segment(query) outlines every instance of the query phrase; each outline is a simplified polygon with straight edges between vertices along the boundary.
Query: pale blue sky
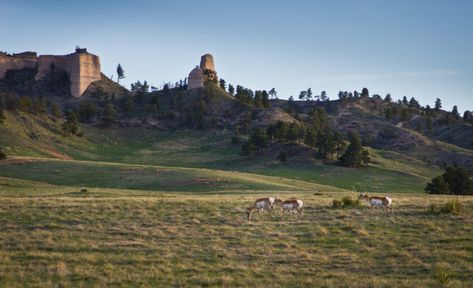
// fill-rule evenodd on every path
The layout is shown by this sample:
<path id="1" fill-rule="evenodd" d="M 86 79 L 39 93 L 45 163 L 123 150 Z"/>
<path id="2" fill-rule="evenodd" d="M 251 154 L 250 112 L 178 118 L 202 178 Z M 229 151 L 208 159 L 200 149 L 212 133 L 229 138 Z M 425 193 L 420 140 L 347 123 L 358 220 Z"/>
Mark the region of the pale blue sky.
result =
<path id="1" fill-rule="evenodd" d="M 310 86 L 316 92 L 326 90 L 331 98 L 337 98 L 338 90 L 361 91 L 361 87 L 368 87 L 371 93 L 385 94 L 389 92 L 396 98 L 405 96 L 417 98 L 423 105 L 432 104 L 438 96 L 448 110 L 456 103 L 461 110 L 473 110 L 473 0 L 393 0 L 273 1 L 174 0 L 170 1 L 72 1 L 48 0 L 38 1 L 0 0 L 0 50 L 12 53 L 33 50 L 41 54 L 68 54 L 78 45 L 101 57 L 102 70 L 107 75 L 115 74 L 116 65 L 120 62 L 126 71 L 125 85 L 138 80 L 146 80 L 156 86 L 168 81 L 174 82 L 185 77 L 192 68 L 199 63 L 200 56 L 206 53 L 214 54 L 218 74 L 232 84 L 240 84 L 253 89 L 269 89 L 275 86 L 281 98 L 298 95 L 299 91 Z"/>

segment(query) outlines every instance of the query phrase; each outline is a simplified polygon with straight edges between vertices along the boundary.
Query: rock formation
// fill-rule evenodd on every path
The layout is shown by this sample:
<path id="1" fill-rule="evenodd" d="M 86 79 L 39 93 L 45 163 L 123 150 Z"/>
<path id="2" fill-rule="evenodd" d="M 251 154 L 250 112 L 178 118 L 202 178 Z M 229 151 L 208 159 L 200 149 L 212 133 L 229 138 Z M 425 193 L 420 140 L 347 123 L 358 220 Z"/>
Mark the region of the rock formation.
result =
<path id="1" fill-rule="evenodd" d="M 0 53 L 0 79 L 4 77 L 8 69 L 9 70 L 19 70 L 24 68 L 28 68 L 35 69 L 37 64 L 37 54 L 34 52 L 25 52 L 17 54 L 9 55 L 5 53 Z"/>
<path id="2" fill-rule="evenodd" d="M 95 55 L 88 53 L 86 49 L 77 48 L 75 53 L 60 56 L 54 55 L 40 55 L 38 58 L 35 52 L 26 52 L 12 55 L 0 54 L 0 78 L 3 78 L 7 70 L 19 70 L 25 68 L 37 68 L 37 73 L 34 80 L 42 80 L 47 76 L 53 63 L 57 69 L 61 69 L 69 74 L 71 84 L 70 91 L 74 97 L 81 97 L 89 85 L 93 82 L 101 79 L 101 70 L 99 57 Z"/>
<path id="3" fill-rule="evenodd" d="M 190 73 L 188 79 L 188 90 L 198 88 L 204 87 L 204 81 L 218 81 L 217 74 L 215 70 L 214 62 L 212 54 L 206 54 L 201 57 L 200 66 L 196 66 Z"/>
<path id="4" fill-rule="evenodd" d="M 213 57 L 211 54 L 206 54 L 202 56 L 201 57 L 200 67 L 203 71 L 208 70 L 214 72 L 216 72 L 215 69 Z"/>
<path id="5" fill-rule="evenodd" d="M 187 89 L 190 90 L 192 89 L 204 87 L 204 79 L 203 70 L 197 66 L 190 72 L 188 79 L 188 84 Z"/>

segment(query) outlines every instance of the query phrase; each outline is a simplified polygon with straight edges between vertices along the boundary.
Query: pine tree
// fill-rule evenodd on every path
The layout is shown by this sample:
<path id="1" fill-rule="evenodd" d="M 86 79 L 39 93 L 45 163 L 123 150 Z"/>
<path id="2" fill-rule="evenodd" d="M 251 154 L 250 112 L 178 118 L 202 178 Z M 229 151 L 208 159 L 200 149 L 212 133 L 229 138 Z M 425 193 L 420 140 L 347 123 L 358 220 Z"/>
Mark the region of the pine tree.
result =
<path id="1" fill-rule="evenodd" d="M 219 81 L 219 85 L 221 89 L 226 90 L 226 81 L 224 79 L 220 79 Z"/>
<path id="2" fill-rule="evenodd" d="M 362 155 L 364 150 L 361 145 L 361 140 L 358 134 L 356 133 L 351 132 L 349 135 L 350 141 L 350 143 L 345 152 L 340 159 L 340 164 L 347 167 L 354 168 L 360 167 L 363 163 L 366 158 L 366 155 Z"/>
<path id="3" fill-rule="evenodd" d="M 106 103 L 101 116 L 101 121 L 104 125 L 108 126 L 114 123 L 116 119 L 116 111 L 112 102 L 110 101 L 109 101 Z"/>
<path id="4" fill-rule="evenodd" d="M 135 104 L 132 98 L 128 96 L 124 98 L 123 103 L 121 107 L 121 110 L 123 114 L 125 117 L 129 117 L 129 116 L 131 112 L 134 107 Z M 157 104 L 156 102 L 155 104 Z"/>
<path id="5" fill-rule="evenodd" d="M 250 140 L 246 141 L 242 144 L 241 149 L 240 155 L 245 156 L 249 157 L 248 158 L 248 160 L 253 152 L 254 154 L 255 149 L 254 145 Z"/>
<path id="6" fill-rule="evenodd" d="M 119 83 L 120 79 L 124 79 L 125 77 L 124 70 L 121 65 L 120 63 L 119 63 L 116 69 L 117 75 L 117 83 Z"/>
<path id="7" fill-rule="evenodd" d="M 69 112 L 67 115 L 66 121 L 62 124 L 62 132 L 64 136 L 74 135 L 78 135 L 80 131 L 79 122 L 77 116 L 74 112 Z"/>
<path id="8" fill-rule="evenodd" d="M 264 108 L 270 108 L 271 104 L 270 106 L 269 96 L 268 92 L 265 90 L 263 90 L 262 93 L 262 103 Z"/>
<path id="9" fill-rule="evenodd" d="M 435 102 L 435 110 L 438 111 L 442 108 L 441 99 L 439 98 L 437 98 Z"/>
<path id="10" fill-rule="evenodd" d="M 235 89 L 233 85 L 229 84 L 228 89 L 228 93 L 233 96 L 235 93 Z"/>

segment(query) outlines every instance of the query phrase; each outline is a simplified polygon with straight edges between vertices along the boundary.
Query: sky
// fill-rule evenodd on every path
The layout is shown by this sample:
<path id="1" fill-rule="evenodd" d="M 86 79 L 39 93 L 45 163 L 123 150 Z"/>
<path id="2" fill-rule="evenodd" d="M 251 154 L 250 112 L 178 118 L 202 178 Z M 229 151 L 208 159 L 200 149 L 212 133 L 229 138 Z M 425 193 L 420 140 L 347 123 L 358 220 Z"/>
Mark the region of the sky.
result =
<path id="1" fill-rule="evenodd" d="M 417 98 L 422 105 L 433 105 L 436 98 L 441 98 L 445 109 L 449 110 L 457 104 L 460 111 L 473 109 L 473 0 L 335 0 L 331 1 L 303 0 L 235 1 L 213 0 L 124 1 L 86 0 L 77 1 L 45 0 L 40 1 L 0 0 L 0 51 L 11 53 L 35 51 L 41 54 L 67 54 L 73 52 L 76 45 L 87 48 L 89 52 L 100 56 L 103 74 L 116 77 L 116 65 L 121 62 L 127 76 L 122 82 L 125 87 L 138 80 L 146 80 L 157 88 L 166 82 L 175 82 L 186 77 L 193 67 L 199 64 L 201 55 L 208 53 L 213 54 L 218 75 L 229 83 L 257 90 L 276 88 L 279 98 L 297 97 L 300 91 L 311 87 L 316 95 L 325 90 L 330 98 L 336 99 L 339 91 L 360 91 L 364 87 L 383 96 L 390 92 L 395 100 L 404 96 Z"/>

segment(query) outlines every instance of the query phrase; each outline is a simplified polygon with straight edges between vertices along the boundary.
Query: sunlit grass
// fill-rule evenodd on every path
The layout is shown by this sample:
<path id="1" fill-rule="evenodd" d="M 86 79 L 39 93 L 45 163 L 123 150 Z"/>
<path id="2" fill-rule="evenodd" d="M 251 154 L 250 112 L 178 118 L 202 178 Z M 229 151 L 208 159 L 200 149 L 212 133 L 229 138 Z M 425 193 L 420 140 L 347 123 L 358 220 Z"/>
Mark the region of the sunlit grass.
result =
<path id="1" fill-rule="evenodd" d="M 246 220 L 244 210 L 255 198 L 267 195 L 273 191 L 243 191 L 231 194 L 169 193 L 150 191 L 92 188 L 82 193 L 80 187 L 57 186 L 21 180 L 0 178 L 0 261 L 0 284 L 7 287 L 26 286 L 50 286 L 61 285 L 66 287 L 105 286 L 133 287 L 140 286 L 262 286 L 285 287 L 289 286 L 362 287 L 431 287 L 439 281 L 435 274 L 440 263 L 449 274 L 449 283 L 467 288 L 473 276 L 473 221 L 472 198 L 461 198 L 465 209 L 458 215 L 425 213 L 431 203 L 442 203 L 454 197 L 410 194 L 391 194 L 396 212 L 395 217 L 379 208 L 372 212 L 365 206 L 353 209 L 331 209 L 332 200 L 344 196 L 355 197 L 354 193 L 322 190 L 318 193 L 298 189 L 286 191 L 282 198 L 297 197 L 305 201 L 305 216 L 299 221 L 296 216 L 256 214 L 253 221 Z"/>

